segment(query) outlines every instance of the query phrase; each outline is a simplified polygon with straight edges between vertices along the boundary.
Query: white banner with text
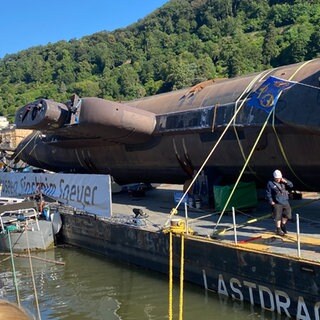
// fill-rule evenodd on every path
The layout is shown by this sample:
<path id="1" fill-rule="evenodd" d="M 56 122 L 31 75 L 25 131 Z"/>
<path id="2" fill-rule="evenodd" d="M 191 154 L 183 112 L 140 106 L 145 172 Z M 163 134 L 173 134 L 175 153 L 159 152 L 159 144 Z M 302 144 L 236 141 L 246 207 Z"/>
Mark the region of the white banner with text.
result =
<path id="1" fill-rule="evenodd" d="M 21 196 L 34 195 L 39 187 L 43 194 L 56 200 L 64 204 L 83 210 L 87 212 L 110 217 L 112 212 L 111 203 L 111 180 L 109 175 L 79 174 L 64 174 L 56 173 L 52 174 L 38 173 L 28 173 L 2 172 L 0 174 L 1 196 L 10 197 L 17 197 Z"/>

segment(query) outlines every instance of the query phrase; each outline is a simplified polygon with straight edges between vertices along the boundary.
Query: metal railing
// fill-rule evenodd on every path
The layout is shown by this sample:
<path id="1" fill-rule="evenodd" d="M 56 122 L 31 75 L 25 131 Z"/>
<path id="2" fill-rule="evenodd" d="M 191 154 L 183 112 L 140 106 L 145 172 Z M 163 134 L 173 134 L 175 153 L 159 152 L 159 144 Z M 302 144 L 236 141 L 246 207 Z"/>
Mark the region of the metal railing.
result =
<path id="1" fill-rule="evenodd" d="M 11 210 L 5 211 L 0 214 L 0 222 L 2 230 L 2 232 L 5 232 L 5 225 L 10 223 L 10 224 L 14 222 L 20 221 L 19 216 L 23 215 L 24 219 L 26 220 L 30 220 L 30 218 L 35 218 L 36 223 L 37 227 L 37 231 L 40 231 L 40 228 L 38 218 L 39 213 L 34 209 L 36 208 L 27 208 L 29 209 L 25 209 Z M 6 218 L 8 219 L 3 219 Z"/>

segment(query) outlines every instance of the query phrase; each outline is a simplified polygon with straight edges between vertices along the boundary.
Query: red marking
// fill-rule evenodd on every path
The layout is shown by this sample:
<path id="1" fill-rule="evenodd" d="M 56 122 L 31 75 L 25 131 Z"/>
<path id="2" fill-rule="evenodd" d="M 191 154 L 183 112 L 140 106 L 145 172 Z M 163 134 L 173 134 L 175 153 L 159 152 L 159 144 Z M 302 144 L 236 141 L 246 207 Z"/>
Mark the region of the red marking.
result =
<path id="1" fill-rule="evenodd" d="M 245 243 L 256 240 L 262 238 L 262 236 L 258 236 L 256 237 L 252 237 L 245 240 L 242 240 L 238 242 L 240 243 Z"/>

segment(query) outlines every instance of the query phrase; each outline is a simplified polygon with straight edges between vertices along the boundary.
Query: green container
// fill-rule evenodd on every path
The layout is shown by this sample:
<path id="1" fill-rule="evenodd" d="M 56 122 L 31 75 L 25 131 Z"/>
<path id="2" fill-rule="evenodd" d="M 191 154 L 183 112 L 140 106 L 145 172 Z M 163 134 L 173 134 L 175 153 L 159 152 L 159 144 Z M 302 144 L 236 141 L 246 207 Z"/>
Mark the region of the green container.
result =
<path id="1" fill-rule="evenodd" d="M 231 211 L 233 206 L 236 209 L 241 209 L 252 208 L 256 207 L 258 202 L 257 195 L 256 186 L 254 182 L 240 182 L 237 186 L 229 203 L 225 211 Z M 225 186 L 214 186 L 213 190 L 214 190 L 215 209 L 218 211 L 222 211 L 233 189 L 234 185 L 227 185 Z"/>
<path id="2" fill-rule="evenodd" d="M 9 231 L 10 232 L 18 230 L 17 226 L 15 225 L 7 225 L 9 226 L 5 226 L 5 230 Z"/>

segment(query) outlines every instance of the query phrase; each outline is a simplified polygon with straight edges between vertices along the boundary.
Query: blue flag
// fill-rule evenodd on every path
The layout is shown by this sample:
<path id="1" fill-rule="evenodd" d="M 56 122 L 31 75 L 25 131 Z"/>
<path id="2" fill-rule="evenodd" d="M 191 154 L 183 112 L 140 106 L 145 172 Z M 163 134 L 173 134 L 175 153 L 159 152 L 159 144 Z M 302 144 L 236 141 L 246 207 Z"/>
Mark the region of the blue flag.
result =
<path id="1" fill-rule="evenodd" d="M 290 88 L 297 83 L 292 81 L 281 79 L 273 76 L 269 76 L 261 85 L 258 89 L 250 94 L 247 101 L 246 105 L 252 107 L 258 108 L 263 110 L 268 113 L 272 111 L 278 100 L 282 91 Z"/>

